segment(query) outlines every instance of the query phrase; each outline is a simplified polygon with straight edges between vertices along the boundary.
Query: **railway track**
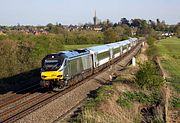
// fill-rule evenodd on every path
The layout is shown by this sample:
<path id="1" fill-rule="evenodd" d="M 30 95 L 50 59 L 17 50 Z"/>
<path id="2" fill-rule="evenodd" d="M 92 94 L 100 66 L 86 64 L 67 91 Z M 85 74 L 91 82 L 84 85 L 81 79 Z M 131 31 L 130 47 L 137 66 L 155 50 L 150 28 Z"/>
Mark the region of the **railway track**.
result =
<path id="1" fill-rule="evenodd" d="M 66 89 L 59 92 L 55 92 L 47 93 L 49 92 L 43 93 L 37 96 L 15 106 L 0 113 L 0 122 L 6 123 L 11 122 L 13 122 L 19 119 L 36 110 L 47 104 L 56 99 L 72 90 L 77 87 L 81 85 L 87 81 L 82 81 L 84 82 L 78 83 L 76 84 L 67 88 Z"/>
<path id="2" fill-rule="evenodd" d="M 38 95 L 31 98 L 27 100 L 20 103 L 13 103 L 15 102 L 29 96 L 33 93 L 37 91 L 37 90 L 41 88 L 39 88 L 29 89 L 31 90 L 30 93 L 21 94 L 17 94 L 11 95 L 7 97 L 0 100 L 1 104 L 0 105 L 0 122 L 5 122 L 3 123 L 9 122 L 13 122 L 19 119 L 36 110 L 47 104 L 61 96 L 67 93 L 77 87 L 83 84 L 89 80 L 93 78 L 99 74 L 107 70 L 109 68 L 106 68 L 104 69 L 98 73 L 95 74 L 87 78 L 81 82 L 78 83 L 59 92 L 54 92 L 50 93 L 46 92 L 38 94 Z M 60 119 L 65 115 L 63 115 L 58 119 Z M 114 64 L 120 61 L 118 59 L 118 61 L 114 63 Z M 28 91 L 26 90 L 22 91 L 21 92 L 21 93 L 25 91 Z M 124 55 L 121 59 L 125 57 Z M 138 49 L 138 46 L 135 48 Z M 133 51 L 132 49 L 131 53 Z M 129 62 L 128 60 L 127 63 Z M 140 47 L 139 48 L 140 50 Z"/>
<path id="3" fill-rule="evenodd" d="M 24 98 L 32 94 L 33 93 L 34 93 L 40 89 L 40 86 L 39 85 L 35 85 L 33 86 L 32 86 L 28 88 L 27 88 L 15 93 L 13 93 L 0 99 L 0 111 L 1 109 L 1 108 L 6 106 L 16 101 Z"/>
<path id="4" fill-rule="evenodd" d="M 36 88 L 39 87 L 39 84 L 35 84 L 31 86 L 26 88 L 21 89 L 18 91 L 14 93 L 10 93 L 4 96 L 0 97 L 0 102 L 3 102 L 5 100 L 9 98 L 9 99 L 12 98 L 18 94 L 22 94 L 27 93 Z M 1 104 L 0 103 L 0 105 L 1 105 Z"/>

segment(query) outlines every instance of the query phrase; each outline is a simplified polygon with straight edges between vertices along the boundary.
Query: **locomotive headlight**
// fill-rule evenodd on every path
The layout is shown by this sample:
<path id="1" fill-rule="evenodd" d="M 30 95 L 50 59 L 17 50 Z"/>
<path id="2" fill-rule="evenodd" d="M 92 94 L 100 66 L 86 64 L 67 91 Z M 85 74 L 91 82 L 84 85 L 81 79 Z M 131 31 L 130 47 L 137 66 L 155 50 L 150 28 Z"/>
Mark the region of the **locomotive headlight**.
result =
<path id="1" fill-rule="evenodd" d="M 58 75 L 57 77 L 62 77 L 62 75 Z"/>
<path id="2" fill-rule="evenodd" d="M 48 76 L 41 76 L 41 78 L 46 78 Z"/>

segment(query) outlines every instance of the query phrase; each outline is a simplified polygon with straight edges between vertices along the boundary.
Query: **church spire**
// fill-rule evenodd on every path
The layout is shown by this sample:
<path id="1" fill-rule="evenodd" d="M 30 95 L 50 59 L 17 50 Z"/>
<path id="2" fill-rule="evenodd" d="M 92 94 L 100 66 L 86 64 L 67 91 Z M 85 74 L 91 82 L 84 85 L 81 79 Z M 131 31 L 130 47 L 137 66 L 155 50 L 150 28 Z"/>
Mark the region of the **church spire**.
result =
<path id="1" fill-rule="evenodd" d="M 96 16 L 96 9 L 95 11 L 95 18 Z"/>
<path id="2" fill-rule="evenodd" d="M 94 24 L 95 27 L 97 24 L 97 19 L 96 15 L 96 11 L 95 9 L 95 14 L 93 18 Z"/>

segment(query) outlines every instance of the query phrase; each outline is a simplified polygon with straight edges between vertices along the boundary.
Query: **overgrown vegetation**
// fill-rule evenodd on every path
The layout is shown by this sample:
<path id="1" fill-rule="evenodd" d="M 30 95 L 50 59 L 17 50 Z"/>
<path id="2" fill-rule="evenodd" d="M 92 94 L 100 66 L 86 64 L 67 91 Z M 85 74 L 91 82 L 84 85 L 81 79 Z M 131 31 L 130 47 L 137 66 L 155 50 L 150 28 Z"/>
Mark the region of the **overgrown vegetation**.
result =
<path id="1" fill-rule="evenodd" d="M 89 99 L 86 104 L 84 108 L 85 110 L 90 109 L 95 107 L 100 103 L 106 99 L 110 96 L 112 95 L 113 91 L 113 87 L 109 85 L 105 85 L 107 86 L 104 86 L 98 89 L 96 92 L 92 93 L 91 94 Z"/>
<path id="2" fill-rule="evenodd" d="M 158 53 L 157 50 L 158 52 L 156 45 L 155 46 L 155 41 L 158 39 L 152 36 L 148 36 L 147 38 L 147 42 L 149 47 L 147 50 L 147 54 L 148 58 L 152 60 L 154 57 L 158 55 Z"/>
<path id="3" fill-rule="evenodd" d="M 126 91 L 128 92 L 123 92 L 122 94 L 117 101 L 117 102 L 121 107 L 130 109 L 132 105 L 133 101 L 134 103 L 135 101 L 145 105 L 148 106 L 159 103 L 161 102 L 161 98 L 162 98 L 160 94 L 155 92 L 148 94 L 146 94 L 142 92 L 134 92 Z"/>
<path id="4" fill-rule="evenodd" d="M 180 98 L 176 97 L 173 96 L 171 102 L 171 106 L 176 109 L 180 109 Z"/>
<path id="5" fill-rule="evenodd" d="M 163 81 L 162 77 L 159 76 L 161 75 L 159 75 L 155 65 L 151 62 L 144 62 L 146 63 L 142 64 L 139 65 L 140 69 L 135 75 L 136 76 L 135 81 L 135 82 L 140 88 L 149 90 L 153 90 L 160 89 L 160 87 L 162 87 L 164 79 Z"/>
<path id="6" fill-rule="evenodd" d="M 46 54 L 59 51 L 64 49 L 63 44 L 63 42 L 61 38 L 57 36 L 51 35 L 46 36 L 46 35 L 37 36 L 31 35 L 17 34 L 17 36 L 14 34 L 10 35 L 5 38 L 2 40 L 0 40 L 0 54 L 2 58 L 0 60 L 0 65 L 1 63 L 0 70 L 0 77 L 2 78 L 6 77 L 10 77 L 14 75 L 32 70 L 40 67 L 41 60 Z"/>

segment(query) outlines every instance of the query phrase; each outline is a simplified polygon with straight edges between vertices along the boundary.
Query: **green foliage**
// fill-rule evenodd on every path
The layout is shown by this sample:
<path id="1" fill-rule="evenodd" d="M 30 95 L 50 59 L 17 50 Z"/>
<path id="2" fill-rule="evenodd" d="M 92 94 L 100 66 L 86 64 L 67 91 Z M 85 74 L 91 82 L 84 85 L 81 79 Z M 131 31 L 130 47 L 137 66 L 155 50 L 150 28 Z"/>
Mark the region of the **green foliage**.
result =
<path id="1" fill-rule="evenodd" d="M 151 36 L 148 36 L 147 41 L 148 45 L 151 46 L 155 44 L 153 43 L 157 40 Z"/>
<path id="2" fill-rule="evenodd" d="M 64 45 L 64 50 L 72 50 L 85 48 L 99 45 L 101 44 L 86 44 L 84 45 Z"/>
<path id="3" fill-rule="evenodd" d="M 143 89 L 147 89 L 151 90 L 154 89 L 158 89 L 163 85 L 163 81 L 164 81 L 158 74 L 156 68 L 154 64 L 150 62 L 145 62 L 144 64 L 140 64 L 140 70 L 136 73 L 135 77 L 136 75 L 135 82 L 136 84 Z"/>
<path id="4" fill-rule="evenodd" d="M 89 99 L 86 104 L 85 107 L 86 109 L 90 109 L 95 107 L 102 101 L 103 101 L 111 96 L 113 92 L 113 87 L 110 85 L 106 85 L 96 90 L 96 92 L 91 95 L 93 97 L 89 98 Z"/>
<path id="5" fill-rule="evenodd" d="M 104 42 L 105 44 L 108 43 L 114 42 L 118 40 L 119 40 L 119 38 L 117 32 L 116 32 L 111 28 L 107 29 L 104 33 L 105 39 L 104 37 Z"/>
<path id="6" fill-rule="evenodd" d="M 171 100 L 171 106 L 176 109 L 180 109 L 180 98 L 179 98 L 173 96 Z"/>
<path id="7" fill-rule="evenodd" d="M 177 26 L 175 32 L 176 30 L 176 35 L 179 39 L 180 37 L 180 25 Z"/>
<path id="8" fill-rule="evenodd" d="M 0 70 L 0 74 L 1 78 L 8 77 L 21 73 L 29 71 L 33 69 L 39 68 L 41 63 L 42 58 L 49 53 L 56 52 L 60 50 L 63 50 L 63 40 L 62 36 L 50 35 L 43 35 L 37 36 L 33 35 L 29 35 L 21 33 L 15 34 L 17 33 L 10 33 L 5 39 L 0 41 L 0 53 L 2 57 L 2 59 L 0 59 L 0 65 L 1 63 Z"/>
<path id="9" fill-rule="evenodd" d="M 133 123 L 141 123 L 141 119 L 139 115 L 138 117 L 136 117 L 133 119 Z"/>
<path id="10" fill-rule="evenodd" d="M 158 55 L 158 50 L 156 46 L 154 45 L 150 46 L 149 47 L 146 52 L 147 52 L 148 57 L 149 59 L 153 59 L 154 57 Z"/>
<path id="11" fill-rule="evenodd" d="M 104 36 L 102 32 L 88 31 L 76 31 L 72 32 L 67 32 L 65 35 L 65 44 L 72 44 L 70 45 L 75 44 L 73 45 L 77 44 L 75 45 L 80 44 L 101 44 L 105 43 L 103 42 L 104 40 Z"/>
<path id="12" fill-rule="evenodd" d="M 0 35 L 0 41 L 3 40 L 5 40 L 7 36 L 5 35 Z"/>
<path id="13" fill-rule="evenodd" d="M 128 92 L 123 92 L 122 94 L 117 101 L 118 104 L 122 107 L 130 109 L 132 105 L 132 102 L 136 102 L 134 101 L 147 105 L 152 105 L 160 102 L 162 97 L 161 98 L 161 94 L 155 92 L 148 94 L 146 94 L 142 92 L 132 92 L 126 91 Z"/>
<path id="14" fill-rule="evenodd" d="M 130 100 L 126 99 L 127 98 L 122 96 L 118 98 L 120 99 L 117 100 L 117 102 L 122 108 L 125 108 L 130 109 L 132 106 L 132 102 Z"/>
<path id="15" fill-rule="evenodd" d="M 147 54 L 149 58 L 150 59 L 151 59 L 155 56 L 156 56 L 158 52 L 157 47 L 153 44 L 155 44 L 156 39 L 151 36 L 150 36 L 148 37 L 147 38 L 147 42 L 149 46 L 149 47 L 146 52 L 147 52 Z"/>

